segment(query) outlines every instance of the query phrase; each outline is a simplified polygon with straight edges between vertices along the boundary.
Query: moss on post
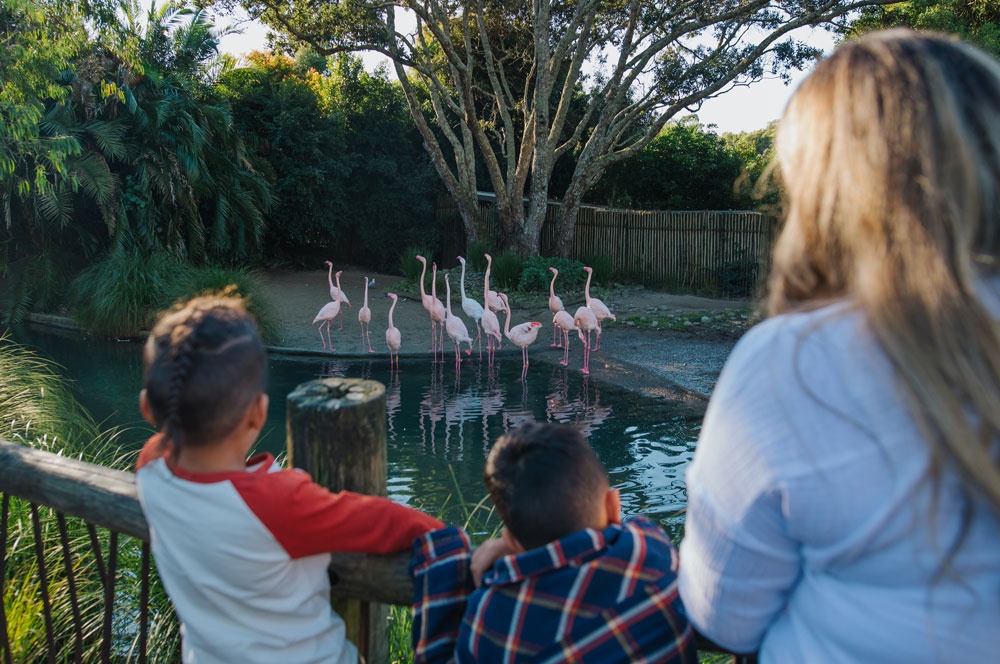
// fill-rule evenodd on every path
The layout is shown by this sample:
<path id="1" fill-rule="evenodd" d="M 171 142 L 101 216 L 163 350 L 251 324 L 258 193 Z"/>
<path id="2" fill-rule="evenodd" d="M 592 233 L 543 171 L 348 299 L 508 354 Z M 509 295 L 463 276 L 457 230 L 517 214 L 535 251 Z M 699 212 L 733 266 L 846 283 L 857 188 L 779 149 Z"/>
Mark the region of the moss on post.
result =
<path id="1" fill-rule="evenodd" d="M 326 378 L 301 384 L 287 396 L 286 440 L 289 464 L 309 472 L 315 481 L 333 491 L 346 490 L 369 495 L 385 496 L 387 485 L 387 457 L 385 387 L 376 381 L 344 378 Z M 385 662 L 388 658 L 386 633 L 388 609 L 382 605 L 337 598 L 337 579 L 332 579 L 333 607 L 347 623 L 347 635 L 368 662 Z"/>

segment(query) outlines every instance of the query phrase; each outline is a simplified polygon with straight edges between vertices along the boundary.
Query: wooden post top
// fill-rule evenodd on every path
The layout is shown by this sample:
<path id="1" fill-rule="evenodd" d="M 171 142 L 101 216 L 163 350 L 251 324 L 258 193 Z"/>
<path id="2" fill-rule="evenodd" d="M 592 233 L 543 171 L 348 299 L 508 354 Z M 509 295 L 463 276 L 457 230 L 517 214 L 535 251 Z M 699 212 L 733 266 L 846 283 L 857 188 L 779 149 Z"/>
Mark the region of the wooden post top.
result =
<path id="1" fill-rule="evenodd" d="M 294 402 L 298 408 L 340 409 L 360 405 L 385 396 L 385 388 L 383 384 L 375 380 L 336 377 L 330 377 L 305 382 L 296 387 L 288 396 L 288 402 Z"/>

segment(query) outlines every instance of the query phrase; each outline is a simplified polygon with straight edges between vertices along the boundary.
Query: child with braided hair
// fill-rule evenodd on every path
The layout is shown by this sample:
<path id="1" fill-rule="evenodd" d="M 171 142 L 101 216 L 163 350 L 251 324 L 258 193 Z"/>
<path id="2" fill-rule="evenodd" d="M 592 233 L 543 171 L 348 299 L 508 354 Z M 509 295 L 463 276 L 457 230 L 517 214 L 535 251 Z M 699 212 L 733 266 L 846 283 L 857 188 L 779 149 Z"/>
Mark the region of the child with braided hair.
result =
<path id="1" fill-rule="evenodd" d="M 407 550 L 417 536 L 443 525 L 427 515 L 384 498 L 329 491 L 313 482 L 305 472 L 281 469 L 269 453 L 246 458 L 267 418 L 266 355 L 257 331 L 240 298 L 225 296 L 200 296 L 161 315 L 144 348 L 144 387 L 139 396 L 143 416 L 159 430 L 140 452 L 136 477 L 140 501 L 150 527 L 152 547 L 159 574 L 181 620 L 183 662 L 202 664 L 220 662 L 357 663 L 357 649 L 346 640 L 343 620 L 330 609 L 328 567 L 331 552 L 393 553 Z"/>

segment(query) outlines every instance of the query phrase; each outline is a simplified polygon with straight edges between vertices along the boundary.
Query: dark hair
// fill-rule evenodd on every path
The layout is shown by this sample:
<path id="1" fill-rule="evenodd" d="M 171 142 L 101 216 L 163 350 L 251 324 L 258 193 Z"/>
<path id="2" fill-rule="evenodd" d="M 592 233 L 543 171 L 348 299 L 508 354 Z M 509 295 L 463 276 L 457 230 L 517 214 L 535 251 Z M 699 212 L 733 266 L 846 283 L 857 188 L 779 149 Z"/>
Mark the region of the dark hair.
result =
<path id="1" fill-rule="evenodd" d="M 155 423 L 174 445 L 202 445 L 227 434 L 235 428 L 254 399 L 266 389 L 266 360 L 265 351 L 257 330 L 241 298 L 223 294 L 197 297 L 160 315 L 145 345 L 144 352 L 144 386 Z"/>
<path id="2" fill-rule="evenodd" d="M 531 422 L 521 425 L 500 437 L 490 451 L 484 470 L 484 480 L 493 502 L 505 525 L 526 549 L 536 548 L 593 525 L 594 517 L 609 485 L 607 472 L 581 432 L 572 426 Z"/>

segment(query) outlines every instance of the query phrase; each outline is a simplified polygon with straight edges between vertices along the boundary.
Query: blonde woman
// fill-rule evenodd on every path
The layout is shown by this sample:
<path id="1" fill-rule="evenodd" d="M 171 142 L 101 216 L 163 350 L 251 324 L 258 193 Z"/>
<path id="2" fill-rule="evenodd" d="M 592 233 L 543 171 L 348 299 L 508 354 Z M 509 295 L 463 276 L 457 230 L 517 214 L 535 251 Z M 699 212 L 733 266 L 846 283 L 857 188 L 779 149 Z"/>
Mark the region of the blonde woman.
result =
<path id="1" fill-rule="evenodd" d="M 787 218 L 775 249 L 767 306 L 771 317 L 740 340 L 719 379 L 687 477 L 689 504 L 681 557 L 680 591 L 694 627 L 716 642 L 739 652 L 759 651 L 763 662 L 994 661 L 1000 651 L 1000 295 L 997 259 L 1000 240 L 1000 65 L 979 50 L 948 38 L 897 30 L 873 34 L 842 46 L 810 75 L 791 99 L 778 131 L 778 162 L 786 190 Z"/>

